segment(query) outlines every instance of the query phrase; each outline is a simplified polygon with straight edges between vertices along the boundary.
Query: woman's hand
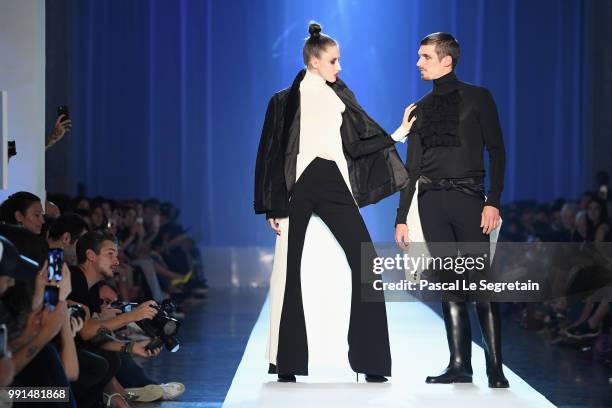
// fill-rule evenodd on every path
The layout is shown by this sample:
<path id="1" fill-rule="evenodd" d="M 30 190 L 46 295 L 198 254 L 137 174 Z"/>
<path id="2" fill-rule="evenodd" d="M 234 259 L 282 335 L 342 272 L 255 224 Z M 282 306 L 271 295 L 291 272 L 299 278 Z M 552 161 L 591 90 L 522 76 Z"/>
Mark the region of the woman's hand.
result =
<path id="1" fill-rule="evenodd" d="M 70 316 L 70 323 L 71 335 L 73 339 L 82 328 L 83 326 L 83 321 L 81 318 L 77 318 L 72 316 Z"/>
<path id="2" fill-rule="evenodd" d="M 270 218 L 267 220 L 270 227 L 277 235 L 280 235 L 281 234 L 280 223 L 279 224 L 280 219 L 276 218 Z"/>
<path id="3" fill-rule="evenodd" d="M 410 116 L 414 110 L 415 108 L 416 110 L 417 105 L 413 103 L 406 108 L 404 114 L 401 126 L 405 129 L 407 133 L 409 133 L 417 117 L 415 116 L 410 119 Z"/>
<path id="4" fill-rule="evenodd" d="M 62 113 L 56 120 L 52 133 L 47 137 L 46 148 L 50 147 L 62 139 L 66 132 L 70 131 L 71 127 L 71 119 L 65 119 L 66 115 Z"/>
<path id="5" fill-rule="evenodd" d="M 65 301 L 70 294 L 72 289 L 71 284 L 71 272 L 67 264 L 63 262 L 62 269 L 62 274 L 61 281 L 57 282 L 54 275 L 52 281 L 48 284 L 55 286 L 59 286 L 59 301 Z"/>

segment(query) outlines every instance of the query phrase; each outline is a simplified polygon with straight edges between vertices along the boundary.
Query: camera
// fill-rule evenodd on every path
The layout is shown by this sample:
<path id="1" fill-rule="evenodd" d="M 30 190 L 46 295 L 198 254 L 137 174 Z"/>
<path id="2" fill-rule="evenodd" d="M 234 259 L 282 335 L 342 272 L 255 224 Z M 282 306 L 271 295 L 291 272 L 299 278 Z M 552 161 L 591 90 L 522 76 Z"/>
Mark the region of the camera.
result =
<path id="1" fill-rule="evenodd" d="M 131 302 L 115 301 L 110 304 L 110 307 L 121 311 L 121 313 L 125 313 L 130 312 L 135 309 L 138 305 L 138 303 Z"/>
<path id="2" fill-rule="evenodd" d="M 86 316 L 85 309 L 79 304 L 71 304 L 67 307 L 69 308 L 70 316 L 72 317 L 79 318 L 83 320 L 85 319 L 85 314 Z"/>
<path id="3" fill-rule="evenodd" d="M 59 105 L 57 109 L 57 115 L 58 117 L 62 115 L 64 115 L 63 121 L 68 120 L 70 119 L 68 106 L 66 105 Z"/>
<path id="4" fill-rule="evenodd" d="M 10 159 L 12 157 L 17 155 L 16 145 L 15 141 L 8 141 L 7 146 L 8 144 L 7 149 L 8 159 Z"/>
<path id="5" fill-rule="evenodd" d="M 177 336 L 180 326 L 180 322 L 176 319 L 171 317 L 171 313 L 177 308 L 169 299 L 162 301 L 161 305 L 151 305 L 159 311 L 156 316 L 150 320 L 145 319 L 135 323 L 149 336 L 154 339 L 150 344 L 146 346 L 146 350 L 153 350 L 163 345 L 169 352 L 175 352 L 179 350 L 180 344 Z"/>
<path id="6" fill-rule="evenodd" d="M 153 338 L 152 342 L 145 349 L 152 350 L 164 345 L 168 351 L 175 352 L 179 350 L 180 344 L 176 336 L 180 326 L 180 322 L 171 316 L 176 307 L 170 300 L 165 300 L 159 305 L 149 305 L 159 311 L 156 316 L 151 320 L 147 319 L 141 320 L 135 323 L 144 331 L 147 336 Z M 123 313 L 129 312 L 135 309 L 139 303 L 116 301 L 110 304 L 110 307 L 118 309 Z"/>

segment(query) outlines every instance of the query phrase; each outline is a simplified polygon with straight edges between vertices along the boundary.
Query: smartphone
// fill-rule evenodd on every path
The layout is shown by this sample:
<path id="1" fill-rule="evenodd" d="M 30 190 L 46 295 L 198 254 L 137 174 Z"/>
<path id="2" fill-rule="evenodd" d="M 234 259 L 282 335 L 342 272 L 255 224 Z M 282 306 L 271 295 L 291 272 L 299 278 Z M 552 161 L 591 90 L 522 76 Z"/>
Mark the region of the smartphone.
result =
<path id="1" fill-rule="evenodd" d="M 16 146 L 16 142 L 14 141 L 8 141 L 8 148 L 7 155 L 8 153 L 8 158 L 10 158 L 16 155 L 17 153 Z"/>
<path id="2" fill-rule="evenodd" d="M 56 282 L 60 282 L 62 278 L 62 269 L 64 261 L 64 254 L 63 249 L 59 248 L 53 248 L 48 251 L 48 281 L 51 282 L 54 277 Z"/>
<path id="3" fill-rule="evenodd" d="M 69 114 L 69 110 L 67 105 L 59 105 L 57 109 L 57 116 L 64 115 L 63 119 L 61 120 L 64 121 L 70 119 Z"/>
<path id="4" fill-rule="evenodd" d="M 7 328 L 5 324 L 0 324 L 0 359 L 4 358 L 7 354 Z"/>
<path id="5" fill-rule="evenodd" d="M 44 297 L 44 307 L 54 311 L 59 299 L 59 286 L 51 285 L 45 286 Z"/>

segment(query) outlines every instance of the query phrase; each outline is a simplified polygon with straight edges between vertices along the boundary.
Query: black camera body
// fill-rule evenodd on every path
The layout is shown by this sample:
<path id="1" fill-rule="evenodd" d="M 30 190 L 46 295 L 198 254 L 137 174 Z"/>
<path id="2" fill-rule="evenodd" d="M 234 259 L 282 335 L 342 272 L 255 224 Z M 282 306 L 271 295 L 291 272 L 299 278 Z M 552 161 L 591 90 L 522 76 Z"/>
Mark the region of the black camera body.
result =
<path id="1" fill-rule="evenodd" d="M 84 307 L 79 304 L 71 304 L 67 307 L 69 308 L 70 316 L 84 320 L 85 318 L 86 313 Z"/>
<path id="2" fill-rule="evenodd" d="M 163 345 L 169 352 L 175 352 L 179 350 L 180 346 L 177 336 L 180 326 L 180 322 L 171 316 L 176 307 L 170 300 L 165 300 L 159 305 L 152 305 L 150 306 L 158 310 L 157 316 L 150 320 L 147 319 L 136 322 L 139 327 L 150 337 L 154 339 L 146 348 L 148 350 L 153 350 Z"/>
<path id="3" fill-rule="evenodd" d="M 170 300 L 164 300 L 161 304 L 149 306 L 159 311 L 153 319 L 145 319 L 135 322 L 144 332 L 148 337 L 153 338 L 152 342 L 146 346 L 146 350 L 153 350 L 164 345 L 168 351 L 173 352 L 178 351 L 180 345 L 176 336 L 180 327 L 180 322 L 171 316 L 176 307 Z M 110 307 L 117 309 L 124 313 L 134 310 L 140 304 L 131 302 L 115 301 L 110 304 Z"/>

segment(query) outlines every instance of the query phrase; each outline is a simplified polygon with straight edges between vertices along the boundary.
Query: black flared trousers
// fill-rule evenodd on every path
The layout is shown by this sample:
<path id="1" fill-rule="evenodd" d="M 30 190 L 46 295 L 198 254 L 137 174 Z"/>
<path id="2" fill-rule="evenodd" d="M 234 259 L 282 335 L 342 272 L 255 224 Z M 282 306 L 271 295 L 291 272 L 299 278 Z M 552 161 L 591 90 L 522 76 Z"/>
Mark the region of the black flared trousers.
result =
<path id="1" fill-rule="evenodd" d="M 376 255 L 369 233 L 353 198 L 335 162 L 317 158 L 304 170 L 294 188 L 289 207 L 289 221 L 286 281 L 280 325 L 276 370 L 278 374 L 308 375 L 308 354 L 307 337 L 301 287 L 301 263 L 306 231 L 311 215 L 316 213 L 328 227 L 344 251 L 351 270 L 352 285 L 351 310 L 348 335 L 348 356 L 351 367 L 355 372 L 391 376 L 391 363 L 384 293 L 374 290 L 372 283 L 376 278 L 372 271 L 373 260 Z"/>

